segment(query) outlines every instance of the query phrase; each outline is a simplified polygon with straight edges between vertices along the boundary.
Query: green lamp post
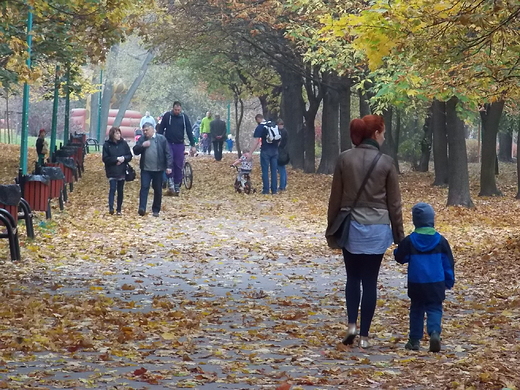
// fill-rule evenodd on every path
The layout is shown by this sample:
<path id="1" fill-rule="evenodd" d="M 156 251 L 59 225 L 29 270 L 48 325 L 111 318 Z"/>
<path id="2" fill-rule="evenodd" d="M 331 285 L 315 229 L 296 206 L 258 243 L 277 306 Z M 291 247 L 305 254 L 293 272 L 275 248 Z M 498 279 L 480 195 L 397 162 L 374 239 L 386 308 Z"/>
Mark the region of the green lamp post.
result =
<path id="1" fill-rule="evenodd" d="M 28 157 L 28 122 L 29 100 L 29 84 L 25 81 L 23 91 L 23 97 L 22 120 L 21 136 L 20 159 L 20 170 L 22 175 L 27 175 Z M 32 7 L 29 7 L 27 22 L 27 33 L 28 57 L 26 63 L 29 69 L 31 66 L 32 33 L 33 16 Z"/>

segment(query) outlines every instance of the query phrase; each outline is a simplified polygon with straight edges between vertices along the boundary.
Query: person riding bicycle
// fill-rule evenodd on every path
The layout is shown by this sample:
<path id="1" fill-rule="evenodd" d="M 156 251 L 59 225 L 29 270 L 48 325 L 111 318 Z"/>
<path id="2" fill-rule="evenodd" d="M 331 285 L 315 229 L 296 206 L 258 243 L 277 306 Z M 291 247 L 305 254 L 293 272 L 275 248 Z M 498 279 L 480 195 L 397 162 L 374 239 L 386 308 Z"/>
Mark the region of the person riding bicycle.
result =
<path id="1" fill-rule="evenodd" d="M 243 151 L 242 156 L 233 163 L 232 166 L 236 166 L 240 164 L 239 172 L 238 173 L 237 180 L 242 181 L 242 178 L 244 174 L 251 174 L 253 166 L 253 162 L 252 155 L 249 150 L 250 149 L 246 148 Z"/>

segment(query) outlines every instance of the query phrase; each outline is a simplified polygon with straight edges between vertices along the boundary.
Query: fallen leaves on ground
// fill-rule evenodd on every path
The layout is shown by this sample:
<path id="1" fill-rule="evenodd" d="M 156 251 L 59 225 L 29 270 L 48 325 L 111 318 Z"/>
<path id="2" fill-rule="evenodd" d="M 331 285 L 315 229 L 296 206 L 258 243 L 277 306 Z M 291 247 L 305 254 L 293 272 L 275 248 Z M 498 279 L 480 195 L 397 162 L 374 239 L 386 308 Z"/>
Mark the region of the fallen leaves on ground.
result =
<path id="1" fill-rule="evenodd" d="M 408 306 L 405 269 L 393 262 L 388 252 L 381 272 L 378 305 L 371 331 L 374 347 L 365 350 L 340 344 L 347 328 L 344 301 L 345 271 L 340 253 L 328 250 L 323 236 L 331 176 L 310 175 L 289 169 L 289 190 L 278 195 L 236 194 L 233 189 L 235 171 L 228 167 L 236 155 L 225 154 L 221 163 L 207 156 L 189 158 L 194 168 L 194 186 L 177 197 L 164 197 L 161 217 L 137 216 L 139 180 L 126 184 L 123 217 L 107 215 L 108 188 L 99 153 L 86 156 L 86 169 L 61 213 L 53 200 L 53 220 L 45 220 L 42 212 L 35 219 L 37 238 L 31 242 L 20 224 L 23 261 L 13 263 L 8 258 L 7 240 L 0 240 L 2 267 L 0 338 L 0 388 L 76 388 L 138 389 L 159 388 L 237 389 L 263 388 L 283 390 L 373 388 L 404 389 L 519 389 L 520 335 L 519 257 L 520 249 L 519 217 L 514 167 L 505 164 L 498 179 L 505 198 L 477 198 L 478 174 L 471 174 L 475 209 L 445 208 L 447 189 L 431 187 L 432 173 L 406 172 L 400 176 L 406 229 L 411 232 L 410 209 L 419 200 L 435 206 L 437 229 L 450 240 L 456 259 L 456 284 L 445 303 L 443 323 L 443 351 L 438 354 L 427 353 L 427 340 L 423 340 L 421 352 L 404 351 L 408 328 Z M 1 181 L 8 184 L 17 172 L 18 147 L 3 145 Z M 257 189 L 261 186 L 258 160 L 252 177 Z"/>

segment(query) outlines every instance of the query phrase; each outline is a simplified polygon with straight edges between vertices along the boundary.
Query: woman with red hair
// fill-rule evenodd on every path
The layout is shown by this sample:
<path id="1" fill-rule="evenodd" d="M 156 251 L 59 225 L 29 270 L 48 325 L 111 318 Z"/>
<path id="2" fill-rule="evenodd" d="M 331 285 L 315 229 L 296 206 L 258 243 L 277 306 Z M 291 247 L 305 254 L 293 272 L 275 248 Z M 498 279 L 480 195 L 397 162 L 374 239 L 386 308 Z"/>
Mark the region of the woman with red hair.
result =
<path id="1" fill-rule="evenodd" d="M 384 141 L 385 126 L 382 116 L 368 115 L 360 119 L 353 119 L 350 124 L 350 135 L 355 148 L 342 152 L 337 161 L 333 178 L 328 210 L 328 225 L 326 235 L 330 248 L 342 249 L 347 277 L 345 294 L 348 320 L 347 336 L 342 340 L 345 345 L 353 344 L 357 331 L 357 322 L 359 307 L 361 302 L 360 334 L 359 347 L 369 348 L 368 335 L 377 300 L 377 281 L 383 255 L 392 242 L 399 243 L 404 237 L 401 206 L 401 199 L 397 172 L 392 157 L 380 153 L 380 147 Z M 350 219 L 345 217 L 350 213 Z"/>

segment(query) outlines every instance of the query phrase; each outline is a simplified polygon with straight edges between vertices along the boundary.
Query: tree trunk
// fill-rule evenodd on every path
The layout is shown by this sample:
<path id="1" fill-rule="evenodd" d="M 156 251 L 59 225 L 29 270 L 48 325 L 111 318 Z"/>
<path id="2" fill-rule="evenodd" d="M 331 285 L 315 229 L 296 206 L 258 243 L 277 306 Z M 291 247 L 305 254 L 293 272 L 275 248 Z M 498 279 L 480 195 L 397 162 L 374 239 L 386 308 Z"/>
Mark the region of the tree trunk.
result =
<path id="1" fill-rule="evenodd" d="M 518 151 L 518 145 L 517 147 L 516 157 L 517 165 L 517 185 L 518 189 L 517 194 L 515 198 L 518 199 L 520 199 L 520 157 Z M 520 116 L 518 122 L 517 137 L 517 141 L 520 137 Z"/>
<path id="2" fill-rule="evenodd" d="M 351 115 L 351 93 L 352 79 L 347 76 L 342 76 L 340 79 L 341 84 L 340 95 L 340 143 L 341 147 L 340 150 L 343 151 L 352 148 L 352 146 L 349 129 L 350 125 Z"/>
<path id="3" fill-rule="evenodd" d="M 432 114 L 433 104 L 428 110 L 427 114 L 423 128 L 424 135 L 421 141 L 421 155 L 419 164 L 418 169 L 419 172 L 428 172 L 429 168 L 429 163 L 432 145 L 433 132 L 432 131 Z"/>
<path id="4" fill-rule="evenodd" d="M 499 132 L 498 136 L 499 140 L 499 152 L 498 157 L 499 161 L 504 162 L 512 162 L 512 150 L 513 140 L 512 135 L 509 128 L 507 133 Z"/>
<path id="5" fill-rule="evenodd" d="M 385 141 L 383 144 L 381 149 L 383 153 L 387 154 L 394 159 L 394 165 L 399 173 L 399 168 L 397 154 L 397 148 L 395 144 L 393 125 L 393 108 L 389 107 L 383 112 L 383 116 L 385 125 Z"/>
<path id="6" fill-rule="evenodd" d="M 97 141 L 102 144 L 103 144 L 106 137 L 109 111 L 114 88 L 113 81 L 112 79 L 107 79 L 104 86 L 103 90 L 101 107 L 100 126 L 101 133 L 100 136 L 101 138 Z"/>
<path id="7" fill-rule="evenodd" d="M 362 91 L 363 90 L 358 90 L 359 103 L 360 115 L 361 118 L 367 115 L 371 115 L 371 111 L 367 94 Z"/>
<path id="8" fill-rule="evenodd" d="M 303 82 L 301 75 L 287 71 L 279 71 L 282 83 L 281 110 L 282 117 L 288 132 L 288 149 L 291 160 L 291 165 L 297 169 L 304 169 L 304 131 L 303 120 L 305 112 L 305 105 L 302 94 Z"/>
<path id="9" fill-rule="evenodd" d="M 5 96 L 6 102 L 6 117 L 7 137 L 7 143 L 10 144 L 11 142 L 11 134 L 9 118 L 9 91 L 6 87 L 6 98 Z"/>
<path id="10" fill-rule="evenodd" d="M 98 140 L 99 143 L 103 144 L 106 137 L 107 131 L 108 116 L 110 108 L 114 90 L 114 82 L 113 84 L 114 77 L 113 72 L 109 68 L 103 90 L 101 106 L 100 125 L 101 134 Z M 110 54 L 117 62 L 117 58 L 119 50 L 119 44 L 111 46 Z"/>
<path id="11" fill-rule="evenodd" d="M 324 75 L 324 89 L 323 110 L 322 133 L 322 154 L 317 173 L 328 174 L 333 174 L 337 158 L 339 154 L 339 131 L 338 127 L 339 123 L 339 78 L 336 73 L 331 72 Z"/>
<path id="12" fill-rule="evenodd" d="M 446 123 L 449 147 L 449 186 L 447 206 L 457 206 L 472 207 L 474 206 L 470 196 L 469 181 L 464 125 L 463 121 L 459 119 L 456 112 L 456 108 L 458 101 L 457 97 L 453 97 L 445 104 L 446 110 Z"/>
<path id="13" fill-rule="evenodd" d="M 496 141 L 498 132 L 498 128 L 504 105 L 504 101 L 502 100 L 489 104 L 485 104 L 485 110 L 481 110 L 480 113 L 482 121 L 482 151 L 480 183 L 480 191 L 479 196 L 501 196 L 503 195 L 497 187 L 495 178 L 497 154 L 496 153 Z"/>
<path id="14" fill-rule="evenodd" d="M 99 110 L 99 93 L 94 93 L 91 95 L 90 108 L 90 122 L 89 133 L 90 137 L 94 137 L 97 131 Z M 97 75 L 93 76 L 92 80 L 93 84 L 100 84 L 99 71 Z"/>
<path id="15" fill-rule="evenodd" d="M 432 107 L 432 120 L 433 142 L 434 169 L 435 173 L 435 179 L 433 185 L 436 186 L 446 186 L 449 181 L 448 154 L 447 149 L 448 142 L 447 138 L 446 119 L 446 103 L 434 100 Z"/>
<path id="16" fill-rule="evenodd" d="M 278 117 L 278 111 L 274 109 L 273 108 L 268 99 L 268 95 L 263 95 L 259 97 L 262 109 L 262 114 L 265 120 L 277 121 Z"/>
<path id="17" fill-rule="evenodd" d="M 236 94 L 234 98 L 235 112 L 236 133 L 235 137 L 236 141 L 236 148 L 238 153 L 238 157 L 240 158 L 242 154 L 241 144 L 240 140 L 241 128 L 241 124 L 243 119 L 244 111 L 244 104 L 242 99 L 237 95 Z"/>
<path id="18" fill-rule="evenodd" d="M 315 119 L 323 97 L 323 89 L 321 84 L 319 72 L 317 68 L 313 68 L 312 71 L 308 68 L 308 77 L 305 78 L 304 84 L 308 101 L 308 107 L 304 114 L 305 119 L 304 130 L 304 173 L 314 173 L 316 170 L 316 162 L 315 143 L 316 139 L 315 124 Z"/>
<path id="19" fill-rule="evenodd" d="M 136 91 L 140 85 L 146 73 L 150 63 L 153 59 L 155 55 L 152 50 L 149 50 L 142 64 L 138 74 L 128 91 L 124 97 L 119 107 L 119 110 L 114 121 L 113 127 L 119 127 L 127 109 Z"/>

